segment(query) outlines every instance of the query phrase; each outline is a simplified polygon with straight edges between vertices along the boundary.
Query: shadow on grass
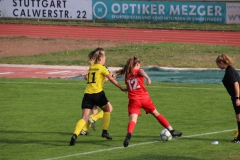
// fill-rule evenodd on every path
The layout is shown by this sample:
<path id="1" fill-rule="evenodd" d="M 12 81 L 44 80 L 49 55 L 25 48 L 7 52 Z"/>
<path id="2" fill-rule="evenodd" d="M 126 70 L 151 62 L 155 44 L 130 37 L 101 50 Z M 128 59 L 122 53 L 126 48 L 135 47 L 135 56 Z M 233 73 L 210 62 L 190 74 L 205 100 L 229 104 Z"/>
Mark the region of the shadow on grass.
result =
<path id="1" fill-rule="evenodd" d="M 140 156 L 135 156 L 137 157 L 133 156 L 132 157 L 130 156 L 129 155 L 127 159 L 136 160 L 200 160 L 197 158 L 188 157 L 180 156 L 171 156 L 156 154 L 157 155 L 151 154 L 144 154 Z M 117 160 L 126 160 L 126 158 L 117 158 Z M 160 150 L 159 152 L 161 152 Z"/>
<path id="2" fill-rule="evenodd" d="M 33 132 L 25 131 L 21 131 L 7 130 L 9 131 L 4 130 L 0 130 L 1 135 L 0 139 L 0 143 L 13 144 L 38 144 L 56 146 L 68 146 L 71 138 L 72 134 L 71 132 L 51 132 L 31 131 Z M 108 146 L 112 147 L 112 144 L 107 142 L 109 142 L 112 140 L 106 140 L 106 138 L 102 138 L 101 135 L 97 136 L 91 136 L 79 135 L 76 143 L 83 144 L 90 144 L 102 146 Z"/>

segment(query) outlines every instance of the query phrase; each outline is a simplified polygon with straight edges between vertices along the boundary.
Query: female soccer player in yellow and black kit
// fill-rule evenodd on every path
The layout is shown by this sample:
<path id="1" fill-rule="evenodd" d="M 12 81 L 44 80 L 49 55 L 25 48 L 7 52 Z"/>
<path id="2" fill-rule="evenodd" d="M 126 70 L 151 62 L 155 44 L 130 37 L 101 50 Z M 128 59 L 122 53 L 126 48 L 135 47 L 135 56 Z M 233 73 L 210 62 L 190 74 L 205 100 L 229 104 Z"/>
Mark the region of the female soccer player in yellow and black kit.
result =
<path id="1" fill-rule="evenodd" d="M 89 135 L 89 134 L 88 130 L 90 126 L 92 127 L 95 132 L 96 130 L 96 121 L 100 119 L 101 118 L 103 118 L 103 113 L 104 113 L 102 109 L 99 113 L 98 111 L 98 107 L 96 106 L 94 106 L 92 111 L 92 115 L 90 115 L 90 117 L 88 121 L 81 131 L 80 134 L 81 135 L 87 135 L 85 136 Z M 110 102 L 107 103 L 109 104 L 107 104 L 109 108 L 109 110 L 107 110 L 111 113 L 113 109 L 113 108 Z M 84 77 L 85 80 L 88 80 L 88 75 L 87 73 Z M 110 72 L 111 73 L 113 78 L 114 78 L 115 80 L 116 76 Z M 108 78 L 106 78 L 105 81 L 106 83 L 108 80 Z"/>
<path id="2" fill-rule="evenodd" d="M 109 81 L 119 88 L 120 90 L 125 91 L 127 90 L 121 86 L 112 76 L 108 69 L 104 66 L 106 58 L 104 49 L 102 48 L 98 48 L 88 54 L 89 59 L 90 67 L 87 74 L 88 74 L 87 83 L 82 102 L 82 117 L 77 123 L 75 129 L 71 138 L 70 145 L 71 146 L 75 145 L 77 137 L 87 122 L 92 109 L 93 109 L 94 105 L 98 106 L 104 111 L 103 120 L 103 126 L 102 137 L 109 139 L 113 139 L 112 138 L 108 133 L 107 131 L 109 126 L 110 120 L 110 113 L 109 111 L 110 107 L 108 104 L 108 99 L 107 99 L 103 90 L 103 87 L 106 77 L 110 80 Z"/>

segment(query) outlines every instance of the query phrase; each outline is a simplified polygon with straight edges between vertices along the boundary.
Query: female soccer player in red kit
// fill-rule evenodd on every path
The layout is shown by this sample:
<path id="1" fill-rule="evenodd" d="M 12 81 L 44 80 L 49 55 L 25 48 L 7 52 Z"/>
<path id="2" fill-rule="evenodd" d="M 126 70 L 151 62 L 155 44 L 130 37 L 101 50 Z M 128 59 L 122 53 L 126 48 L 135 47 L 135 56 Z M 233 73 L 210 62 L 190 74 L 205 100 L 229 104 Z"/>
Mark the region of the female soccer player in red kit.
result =
<path id="1" fill-rule="evenodd" d="M 150 113 L 151 114 L 155 117 L 162 126 L 169 130 L 173 137 L 177 136 L 179 137 L 183 134 L 174 130 L 173 129 L 165 117 L 158 112 L 150 97 L 148 92 L 145 87 L 144 82 L 144 78 L 148 79 L 147 80 L 147 85 L 151 84 L 151 80 L 150 79 L 143 69 L 140 68 L 140 61 L 137 57 L 133 56 L 128 59 L 126 64 L 125 67 L 117 71 L 116 70 L 117 76 L 121 76 L 125 75 L 125 84 L 127 85 L 129 102 L 128 104 L 129 124 L 128 122 L 127 134 L 122 146 L 126 147 L 128 146 L 134 129 L 137 121 L 137 117 L 141 115 L 140 111 L 142 107 L 146 112 L 146 114 Z"/>

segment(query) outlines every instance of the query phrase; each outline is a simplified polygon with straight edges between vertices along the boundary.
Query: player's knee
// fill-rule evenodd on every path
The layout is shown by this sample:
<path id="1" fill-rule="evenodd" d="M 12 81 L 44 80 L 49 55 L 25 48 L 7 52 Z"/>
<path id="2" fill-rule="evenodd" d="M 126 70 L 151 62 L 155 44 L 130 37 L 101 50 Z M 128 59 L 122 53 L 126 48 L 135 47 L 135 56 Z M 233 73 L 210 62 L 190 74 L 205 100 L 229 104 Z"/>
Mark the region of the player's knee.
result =
<path id="1" fill-rule="evenodd" d="M 113 108 L 110 102 L 108 102 L 107 107 L 108 112 L 110 112 L 110 114 L 113 110 Z"/>
<path id="2" fill-rule="evenodd" d="M 111 108 L 110 106 L 108 109 L 108 113 L 109 111 L 111 113 L 113 110 L 112 106 Z"/>

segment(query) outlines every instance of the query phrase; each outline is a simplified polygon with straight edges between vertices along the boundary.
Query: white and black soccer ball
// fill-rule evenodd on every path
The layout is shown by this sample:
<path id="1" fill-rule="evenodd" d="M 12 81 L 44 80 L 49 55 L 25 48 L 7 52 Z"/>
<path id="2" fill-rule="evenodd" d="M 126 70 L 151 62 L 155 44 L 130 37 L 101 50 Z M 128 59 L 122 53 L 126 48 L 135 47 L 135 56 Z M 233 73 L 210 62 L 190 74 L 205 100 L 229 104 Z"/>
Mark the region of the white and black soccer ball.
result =
<path id="1" fill-rule="evenodd" d="M 168 141 L 172 139 L 172 135 L 171 134 L 167 129 L 163 129 L 160 133 L 160 136 L 163 141 Z"/>

